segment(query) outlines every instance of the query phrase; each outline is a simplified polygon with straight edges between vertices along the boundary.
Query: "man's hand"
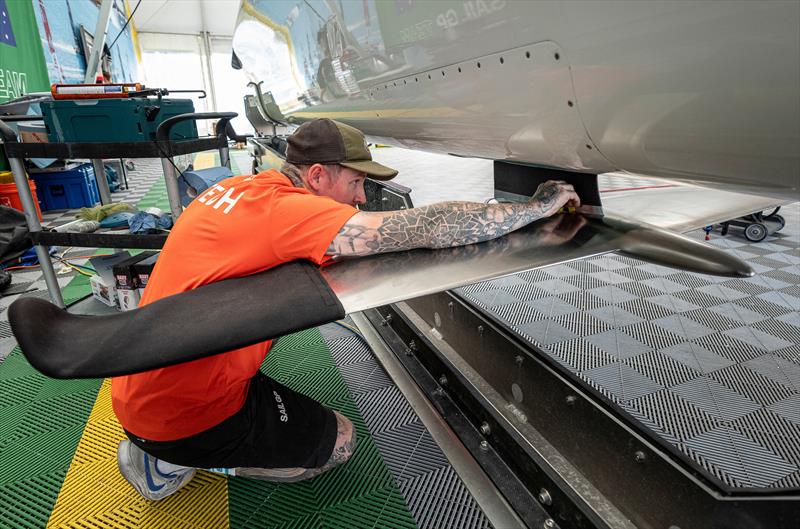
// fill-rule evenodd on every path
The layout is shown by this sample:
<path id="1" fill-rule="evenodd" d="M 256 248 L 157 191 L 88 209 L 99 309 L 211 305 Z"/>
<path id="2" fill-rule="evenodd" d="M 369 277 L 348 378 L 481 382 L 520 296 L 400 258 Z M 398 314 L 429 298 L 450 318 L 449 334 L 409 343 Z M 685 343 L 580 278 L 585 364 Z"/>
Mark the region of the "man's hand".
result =
<path id="1" fill-rule="evenodd" d="M 549 217 L 561 210 L 564 206 L 576 208 L 580 206 L 580 200 L 572 185 L 560 180 L 552 180 L 539 185 L 535 194 L 531 197 L 530 202 L 535 204 L 539 207 L 543 217 Z"/>

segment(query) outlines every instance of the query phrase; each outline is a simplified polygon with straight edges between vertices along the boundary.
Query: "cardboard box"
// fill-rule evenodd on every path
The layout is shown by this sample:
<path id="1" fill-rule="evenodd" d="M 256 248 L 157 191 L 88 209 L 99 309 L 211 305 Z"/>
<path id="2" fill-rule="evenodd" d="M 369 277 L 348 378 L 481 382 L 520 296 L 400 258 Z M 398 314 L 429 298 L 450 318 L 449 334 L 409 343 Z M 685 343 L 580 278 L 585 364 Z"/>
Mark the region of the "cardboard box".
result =
<path id="1" fill-rule="evenodd" d="M 98 274 L 90 279 L 93 296 L 103 303 L 112 306 L 117 306 L 117 296 L 116 285 L 113 273 L 113 266 L 118 263 L 130 258 L 130 252 L 124 251 L 109 255 L 93 257 L 89 259 L 89 263 Z M 113 304 L 108 301 L 113 300 Z"/>
<path id="2" fill-rule="evenodd" d="M 113 266 L 113 272 L 120 310 L 131 310 L 137 307 L 140 299 L 139 289 L 139 278 L 133 270 L 134 265 L 146 259 L 153 257 L 157 252 L 153 251 L 145 251 L 121 261 L 117 263 Z"/>
<path id="3" fill-rule="evenodd" d="M 113 268 L 113 272 L 117 289 L 135 289 L 139 288 L 139 279 L 134 270 L 134 265 L 142 261 L 150 258 L 158 253 L 154 251 L 145 251 L 114 264 Z"/>
<path id="4" fill-rule="evenodd" d="M 47 143 L 49 142 L 46 128 L 44 122 L 38 123 L 20 123 L 17 125 L 20 137 L 20 141 L 28 143 Z"/>
<path id="5" fill-rule="evenodd" d="M 93 297 L 97 299 L 106 305 L 116 307 L 118 306 L 117 299 L 117 292 L 113 285 L 106 283 L 100 275 L 93 275 L 90 279 L 90 283 Z"/>
<path id="6" fill-rule="evenodd" d="M 136 278 L 137 289 L 139 290 L 140 299 L 143 294 L 160 253 L 156 251 L 153 255 L 136 263 L 132 267 L 132 271 Z"/>
<path id="7" fill-rule="evenodd" d="M 133 310 L 137 307 L 140 300 L 139 290 L 133 289 L 120 288 L 117 289 L 118 303 L 119 308 L 123 311 Z"/>

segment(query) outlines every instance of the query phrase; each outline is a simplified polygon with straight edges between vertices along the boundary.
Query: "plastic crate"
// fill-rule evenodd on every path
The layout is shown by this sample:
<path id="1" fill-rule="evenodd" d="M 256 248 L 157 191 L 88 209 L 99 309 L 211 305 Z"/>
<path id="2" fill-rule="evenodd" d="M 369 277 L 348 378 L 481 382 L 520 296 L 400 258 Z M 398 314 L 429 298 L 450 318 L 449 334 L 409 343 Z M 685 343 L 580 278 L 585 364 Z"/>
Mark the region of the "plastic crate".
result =
<path id="1" fill-rule="evenodd" d="M 38 172 L 31 171 L 30 176 L 36 183 L 42 210 L 69 209 L 84 207 L 91 207 L 100 201 L 99 193 L 93 169 L 91 164 L 87 163 L 69 167 L 59 170 L 46 170 Z"/>
<path id="2" fill-rule="evenodd" d="M 16 185 L 13 181 L 9 182 L 6 181 L 6 174 L 10 177 L 11 173 L 0 172 L 0 205 L 13 208 L 20 211 L 24 211 L 22 204 Z M 29 179 L 28 183 L 34 203 L 36 207 L 38 219 L 42 220 L 41 208 L 40 207 L 36 185 L 34 181 Z"/>
<path id="3" fill-rule="evenodd" d="M 45 101 L 40 104 L 49 140 L 53 142 L 133 142 L 154 140 L 157 127 L 161 122 L 176 115 L 194 112 L 193 102 L 189 99 L 124 98 L 116 99 L 59 100 Z M 169 137 L 174 140 L 198 138 L 196 123 L 192 121 L 184 121 L 173 127 Z"/>

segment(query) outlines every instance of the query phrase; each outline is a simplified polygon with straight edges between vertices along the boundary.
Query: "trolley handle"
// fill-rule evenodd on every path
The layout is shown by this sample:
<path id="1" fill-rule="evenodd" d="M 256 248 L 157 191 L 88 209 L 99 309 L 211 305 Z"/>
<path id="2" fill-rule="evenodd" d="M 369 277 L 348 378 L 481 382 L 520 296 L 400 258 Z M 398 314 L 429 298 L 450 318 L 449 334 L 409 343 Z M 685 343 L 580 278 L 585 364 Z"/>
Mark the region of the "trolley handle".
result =
<path id="1" fill-rule="evenodd" d="M 222 125 L 222 134 L 224 137 L 226 124 L 232 119 L 239 115 L 234 112 L 208 112 L 204 113 L 189 113 L 177 115 L 164 120 L 158 127 L 156 131 L 156 140 L 159 142 L 168 142 L 172 127 L 181 122 L 191 120 L 219 119 L 216 132 L 219 137 L 220 133 L 220 125 Z"/>
<path id="2" fill-rule="evenodd" d="M 19 142 L 16 133 L 5 122 L 37 121 L 41 121 L 43 116 L 27 115 L 9 115 L 7 116 L 0 116 L 0 136 L 2 139 L 3 143 L 10 143 Z"/>
<path id="3" fill-rule="evenodd" d="M 236 142 L 246 142 L 248 138 L 252 138 L 254 136 L 251 134 L 242 134 L 244 135 L 237 134 L 233 126 L 229 121 L 225 121 L 224 127 L 221 127 L 223 121 L 219 121 L 217 125 L 216 130 L 217 135 L 227 135 L 228 139 L 232 140 Z"/>

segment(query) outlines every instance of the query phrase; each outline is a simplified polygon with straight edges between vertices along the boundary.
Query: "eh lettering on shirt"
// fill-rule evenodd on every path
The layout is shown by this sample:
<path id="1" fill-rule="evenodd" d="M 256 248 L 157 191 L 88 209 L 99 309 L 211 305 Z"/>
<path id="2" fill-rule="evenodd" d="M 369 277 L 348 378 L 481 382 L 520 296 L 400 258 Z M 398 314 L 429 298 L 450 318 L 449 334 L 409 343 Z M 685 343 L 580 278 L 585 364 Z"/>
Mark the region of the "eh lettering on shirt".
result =
<path id="1" fill-rule="evenodd" d="M 224 204 L 228 204 L 223 210 L 223 214 L 228 214 L 236 204 L 241 197 L 246 193 L 241 191 L 234 199 L 232 196 L 234 192 L 235 188 L 232 187 L 226 190 L 226 189 L 218 184 L 216 184 L 198 198 L 200 202 L 215 209 L 219 209 Z M 220 192 L 224 192 L 225 193 L 220 196 Z"/>

